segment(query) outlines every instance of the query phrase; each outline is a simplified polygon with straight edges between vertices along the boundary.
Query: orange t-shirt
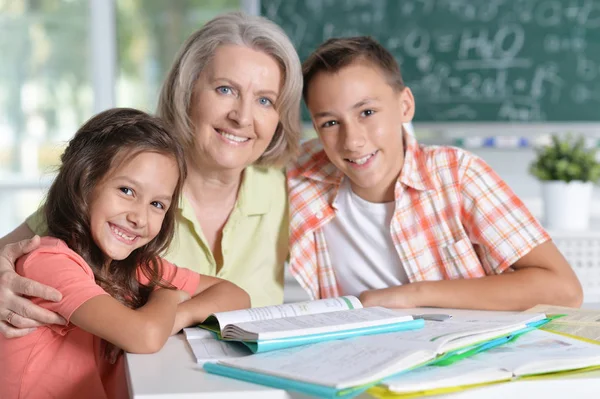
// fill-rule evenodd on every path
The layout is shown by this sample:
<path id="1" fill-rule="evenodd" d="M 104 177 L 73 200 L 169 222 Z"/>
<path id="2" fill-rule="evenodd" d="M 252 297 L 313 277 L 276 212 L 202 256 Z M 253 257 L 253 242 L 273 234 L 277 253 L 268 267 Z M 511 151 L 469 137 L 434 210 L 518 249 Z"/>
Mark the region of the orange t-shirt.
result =
<path id="1" fill-rule="evenodd" d="M 9 339 L 0 336 L 0 399 L 74 398 L 103 399 L 128 398 L 122 355 L 114 365 L 105 360 L 100 339 L 69 322 L 67 326 L 56 325 L 41 327 L 25 337 Z M 99 295 L 109 295 L 95 283 L 93 272 L 84 259 L 69 248 L 63 241 L 50 237 L 43 237 L 39 248 L 18 260 L 16 269 L 19 274 L 55 288 L 64 296 L 58 304 L 37 298 L 32 299 L 34 303 L 59 314 L 68 321 L 76 309 L 88 300 Z M 199 283 L 199 275 L 187 269 L 179 268 L 163 259 L 163 278 L 177 288 L 194 295 Z"/>

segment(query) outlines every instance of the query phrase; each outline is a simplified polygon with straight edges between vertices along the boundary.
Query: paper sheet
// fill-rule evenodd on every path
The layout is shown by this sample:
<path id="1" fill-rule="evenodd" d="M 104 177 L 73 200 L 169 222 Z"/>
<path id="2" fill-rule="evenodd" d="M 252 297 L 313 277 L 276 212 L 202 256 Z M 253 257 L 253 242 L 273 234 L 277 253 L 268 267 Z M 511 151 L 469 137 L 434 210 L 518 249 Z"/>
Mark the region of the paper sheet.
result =
<path id="1" fill-rule="evenodd" d="M 582 309 L 564 307 L 547 305 L 538 305 L 525 312 L 543 312 L 549 314 L 563 314 L 567 316 L 556 319 L 542 327 L 543 330 L 576 336 L 600 343 L 600 310 Z"/>
<path id="2" fill-rule="evenodd" d="M 197 328 L 186 328 L 184 331 L 188 343 L 195 357 L 198 364 L 202 364 L 206 362 L 237 358 L 250 355 L 252 352 L 242 344 L 233 342 L 224 342 L 216 339 L 211 332 Z"/>
<path id="3" fill-rule="evenodd" d="M 314 301 L 310 301 L 263 307 L 253 308 L 235 311 L 217 313 L 214 315 L 219 321 L 221 328 L 229 324 L 282 318 L 319 313 L 324 313 L 350 309 L 355 308 L 362 308 L 362 305 L 356 297 L 349 296 L 340 297 Z"/>

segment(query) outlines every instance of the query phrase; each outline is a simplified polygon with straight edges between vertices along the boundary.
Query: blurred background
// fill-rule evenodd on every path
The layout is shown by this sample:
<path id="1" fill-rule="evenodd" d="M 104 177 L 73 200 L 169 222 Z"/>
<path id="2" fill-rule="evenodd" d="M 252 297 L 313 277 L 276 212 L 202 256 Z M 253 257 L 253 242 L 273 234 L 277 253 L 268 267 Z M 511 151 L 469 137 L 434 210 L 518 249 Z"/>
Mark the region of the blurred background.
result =
<path id="1" fill-rule="evenodd" d="M 188 35 L 219 13 L 246 8 L 252 3 L 234 0 L 0 0 L 0 235 L 6 234 L 19 224 L 39 205 L 65 144 L 81 124 L 95 113 L 113 106 L 134 107 L 150 112 L 154 111 L 160 85 L 179 47 Z"/>
<path id="2" fill-rule="evenodd" d="M 575 134 L 584 136 L 588 148 L 597 149 L 600 136 L 600 0 L 486 0 L 195 0 L 0 0 L 0 237 L 11 231 L 40 205 L 65 144 L 83 122 L 97 112 L 114 106 L 133 107 L 153 113 L 160 85 L 176 53 L 186 37 L 216 15 L 233 9 L 263 15 L 285 28 L 303 60 L 319 43 L 332 36 L 372 35 L 393 52 L 400 64 L 407 84 L 413 90 L 418 108 L 413 130 L 421 143 L 459 145 L 483 157 L 526 203 L 535 215 L 543 220 L 542 184 L 527 171 L 536 156 L 535 146 L 548 141 L 551 134 Z M 576 233 L 554 229 L 551 234 L 592 290 L 586 291 L 600 297 L 600 249 L 600 235 L 597 228 L 600 217 L 600 197 L 595 187 L 589 212 L 591 226 Z M 305 138 L 314 135 L 305 112 Z"/>

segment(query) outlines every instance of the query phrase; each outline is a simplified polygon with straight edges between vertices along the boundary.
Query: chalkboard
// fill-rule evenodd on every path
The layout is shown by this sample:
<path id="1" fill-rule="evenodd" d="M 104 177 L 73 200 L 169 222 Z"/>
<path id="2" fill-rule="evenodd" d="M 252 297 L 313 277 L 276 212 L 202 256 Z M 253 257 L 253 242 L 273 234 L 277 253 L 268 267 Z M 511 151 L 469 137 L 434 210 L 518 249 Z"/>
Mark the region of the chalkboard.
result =
<path id="1" fill-rule="evenodd" d="M 528 122 L 551 121 L 600 121 L 600 0 L 317 0 L 261 0 L 261 13 L 284 28 L 297 48 L 302 61 L 322 42 L 331 37 L 370 35 L 379 41 L 393 53 L 400 65 L 406 83 L 413 91 L 416 101 L 416 121 L 437 122 L 470 122 L 511 121 Z"/>

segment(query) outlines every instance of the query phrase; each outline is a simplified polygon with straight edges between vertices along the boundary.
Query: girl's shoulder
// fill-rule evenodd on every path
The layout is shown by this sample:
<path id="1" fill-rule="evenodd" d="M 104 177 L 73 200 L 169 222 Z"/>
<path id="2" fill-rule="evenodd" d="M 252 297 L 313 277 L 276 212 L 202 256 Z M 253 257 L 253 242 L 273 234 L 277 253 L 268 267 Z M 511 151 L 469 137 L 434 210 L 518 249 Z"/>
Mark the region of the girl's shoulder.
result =
<path id="1" fill-rule="evenodd" d="M 52 272 L 50 265 L 60 262 L 62 267 L 67 267 L 70 265 L 89 271 L 93 277 L 93 272 L 85 260 L 68 246 L 65 242 L 55 237 L 46 236 L 41 238 L 39 247 L 18 259 L 16 266 L 17 272 L 22 275 L 27 276 L 29 268 L 39 265 L 46 267 L 48 272 Z"/>

